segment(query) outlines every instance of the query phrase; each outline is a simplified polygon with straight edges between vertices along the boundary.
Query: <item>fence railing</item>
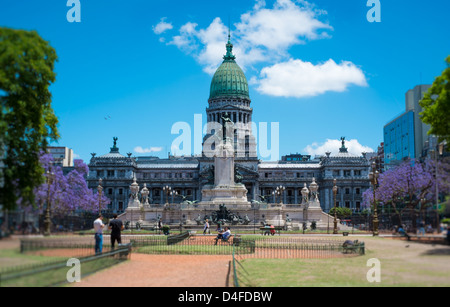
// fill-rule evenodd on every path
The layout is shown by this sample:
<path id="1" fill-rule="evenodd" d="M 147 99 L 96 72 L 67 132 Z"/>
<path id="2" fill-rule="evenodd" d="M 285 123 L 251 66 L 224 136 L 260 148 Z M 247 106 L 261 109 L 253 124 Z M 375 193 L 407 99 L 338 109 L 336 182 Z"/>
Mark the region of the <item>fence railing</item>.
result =
<path id="1" fill-rule="evenodd" d="M 258 259 L 262 258 L 279 259 L 299 258 L 304 259 L 320 259 L 339 258 L 363 255 L 365 254 L 365 246 L 364 242 L 337 239 L 321 238 L 282 238 L 281 237 L 266 239 L 253 239 L 253 247 L 251 253 L 243 253 L 239 246 L 234 246 L 232 257 L 232 267 L 234 287 L 244 286 L 255 287 L 252 277 L 245 269 L 245 260 L 250 259 Z M 245 238 L 241 243 L 246 244 Z"/>
<path id="2" fill-rule="evenodd" d="M 216 236 L 192 236 L 186 233 L 180 235 L 166 237 L 168 238 L 151 236 L 145 237 L 138 237 L 131 240 L 134 252 L 148 254 L 163 254 L 204 255 L 237 255 L 242 259 L 243 257 L 250 258 L 330 258 L 344 257 L 352 255 L 363 254 L 364 248 L 356 248 L 350 249 L 344 246 L 345 240 L 337 238 L 273 237 L 249 236 L 233 236 L 228 241 L 216 240 Z"/>
<path id="3" fill-rule="evenodd" d="M 131 244 L 121 246 L 116 249 L 107 251 L 97 255 L 93 254 L 92 250 L 90 246 L 83 247 L 79 245 L 65 246 L 67 250 L 72 252 L 67 253 L 62 257 L 57 259 L 7 268 L 0 270 L 0 287 L 44 287 L 55 286 L 67 282 L 67 272 L 71 269 L 71 265 L 68 265 L 68 260 L 72 258 L 79 260 L 80 266 L 81 277 L 84 277 L 100 270 L 114 265 L 129 259 L 131 252 Z M 39 251 L 53 251 L 56 250 L 52 247 L 45 248 L 41 245 Z M 86 251 L 91 249 L 91 254 L 80 257 L 80 251 Z M 33 252 L 33 248 L 29 248 L 26 252 Z M 69 254 L 72 256 L 67 256 Z"/>

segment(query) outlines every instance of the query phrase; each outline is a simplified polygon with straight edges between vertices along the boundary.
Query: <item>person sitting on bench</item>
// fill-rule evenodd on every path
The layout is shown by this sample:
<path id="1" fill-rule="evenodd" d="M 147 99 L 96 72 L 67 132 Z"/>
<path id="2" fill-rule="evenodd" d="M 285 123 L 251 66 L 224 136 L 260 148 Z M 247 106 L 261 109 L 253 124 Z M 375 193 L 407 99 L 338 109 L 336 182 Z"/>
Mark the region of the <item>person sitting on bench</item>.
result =
<path id="1" fill-rule="evenodd" d="M 403 225 L 399 225 L 398 232 L 401 236 L 406 237 L 408 240 L 409 242 L 411 238 L 407 233 L 402 226 Z"/>
<path id="2" fill-rule="evenodd" d="M 224 230 L 224 231 L 219 232 L 219 233 L 215 240 L 215 244 L 216 246 L 219 240 L 226 241 L 230 238 L 231 234 L 229 227 L 225 227 Z"/>

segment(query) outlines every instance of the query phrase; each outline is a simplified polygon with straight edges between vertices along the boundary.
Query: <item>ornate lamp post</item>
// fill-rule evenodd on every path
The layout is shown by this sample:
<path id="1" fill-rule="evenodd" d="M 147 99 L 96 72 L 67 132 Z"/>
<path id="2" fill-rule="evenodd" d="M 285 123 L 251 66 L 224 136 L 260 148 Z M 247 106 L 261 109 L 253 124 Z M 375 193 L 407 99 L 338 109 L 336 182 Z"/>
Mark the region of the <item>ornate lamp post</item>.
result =
<path id="1" fill-rule="evenodd" d="M 101 201 L 103 189 L 102 184 L 102 180 L 100 177 L 99 182 L 99 184 L 97 188 L 98 192 L 98 211 L 100 215 L 101 213 Z"/>
<path id="2" fill-rule="evenodd" d="M 169 197 L 170 193 L 172 190 L 172 188 L 168 186 L 164 186 L 166 187 L 163 187 L 163 191 L 166 195 L 166 206 L 170 205 L 169 204 Z"/>
<path id="3" fill-rule="evenodd" d="M 178 192 L 177 192 L 174 190 L 173 190 L 169 192 L 170 197 L 171 195 L 171 201 L 173 205 L 174 201 L 175 200 L 173 200 L 175 196 L 178 196 Z"/>
<path id="4" fill-rule="evenodd" d="M 46 173 L 48 190 L 47 191 L 47 205 L 45 218 L 44 223 L 44 236 L 50 236 L 51 232 L 51 211 L 50 192 L 50 186 L 54 180 L 56 175 L 52 172 L 48 171 Z"/>
<path id="5" fill-rule="evenodd" d="M 373 236 L 378 236 L 379 234 L 379 225 L 378 212 L 376 199 L 375 190 L 378 183 L 379 172 L 376 169 L 376 164 L 377 163 L 373 162 L 371 168 L 372 166 L 372 170 L 369 174 L 369 178 L 372 184 L 373 190 L 373 202 L 374 206 L 373 227 Z"/>
<path id="6" fill-rule="evenodd" d="M 306 229 L 308 218 L 307 214 L 308 215 L 309 197 L 310 190 L 307 188 L 307 184 L 305 182 L 303 189 L 301 190 L 302 196 L 302 205 L 304 206 L 303 215 L 303 221 L 304 219 L 303 226 L 303 234 Z"/>
<path id="7" fill-rule="evenodd" d="M 281 197 L 280 198 L 280 200 L 279 204 L 281 205 L 283 203 L 282 200 L 282 196 L 284 192 L 287 189 L 283 186 L 278 186 L 272 194 L 275 196 L 275 204 L 276 202 L 277 196 Z"/>
<path id="8" fill-rule="evenodd" d="M 444 142 L 441 143 L 437 145 L 437 149 L 435 157 L 435 172 L 436 200 L 436 216 L 437 224 L 436 228 L 437 234 L 441 233 L 440 228 L 440 223 L 439 218 L 440 220 L 439 211 L 439 196 L 438 177 L 438 155 L 441 156 L 443 155 L 444 147 Z"/>
<path id="9" fill-rule="evenodd" d="M 337 212 L 336 201 L 338 188 L 336 184 L 337 182 L 337 180 L 335 178 L 333 181 L 333 189 L 332 189 L 334 197 L 334 227 L 333 234 L 338 234 L 337 221 Z"/>

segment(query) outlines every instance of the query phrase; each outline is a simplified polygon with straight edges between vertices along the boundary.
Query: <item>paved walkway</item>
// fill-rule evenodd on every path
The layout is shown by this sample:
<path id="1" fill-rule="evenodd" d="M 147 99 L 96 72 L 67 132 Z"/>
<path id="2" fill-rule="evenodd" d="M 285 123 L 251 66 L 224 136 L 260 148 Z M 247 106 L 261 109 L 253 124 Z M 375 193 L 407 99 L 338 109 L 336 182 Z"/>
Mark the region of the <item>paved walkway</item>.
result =
<path id="1" fill-rule="evenodd" d="M 113 267 L 104 270 L 82 279 L 80 283 L 73 285 L 76 287 L 182 287 L 224 287 L 232 285 L 232 280 L 228 280 L 230 269 L 231 271 L 231 256 L 187 256 L 149 255 L 132 253 L 131 260 Z"/>

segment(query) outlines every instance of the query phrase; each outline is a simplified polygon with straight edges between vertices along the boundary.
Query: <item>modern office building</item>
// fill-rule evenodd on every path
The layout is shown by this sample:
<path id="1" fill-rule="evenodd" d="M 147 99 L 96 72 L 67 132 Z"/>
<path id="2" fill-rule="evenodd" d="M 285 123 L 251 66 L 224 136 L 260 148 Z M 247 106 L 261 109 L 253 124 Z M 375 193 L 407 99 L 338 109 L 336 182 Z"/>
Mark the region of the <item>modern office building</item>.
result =
<path id="1" fill-rule="evenodd" d="M 424 154 L 424 150 L 428 144 L 433 143 L 435 137 L 427 134 L 430 129 L 429 125 L 423 123 L 420 117 L 422 109 L 419 103 L 431 85 L 419 85 L 408 91 L 405 95 L 405 112 L 400 115 L 384 126 L 384 145 L 385 169 L 398 164 L 405 159 L 420 159 Z"/>
<path id="2" fill-rule="evenodd" d="M 414 159 L 416 158 L 414 130 L 414 111 L 408 111 L 399 116 L 384 126 L 384 145 L 385 167 L 388 168 L 396 165 L 407 158 Z"/>
<path id="3" fill-rule="evenodd" d="M 64 167 L 64 168 L 69 167 L 73 167 L 74 165 L 74 161 L 73 163 L 74 157 L 73 150 L 69 148 L 65 147 L 48 147 L 47 151 L 53 156 L 53 160 L 54 160 L 53 164 L 57 166 Z"/>

